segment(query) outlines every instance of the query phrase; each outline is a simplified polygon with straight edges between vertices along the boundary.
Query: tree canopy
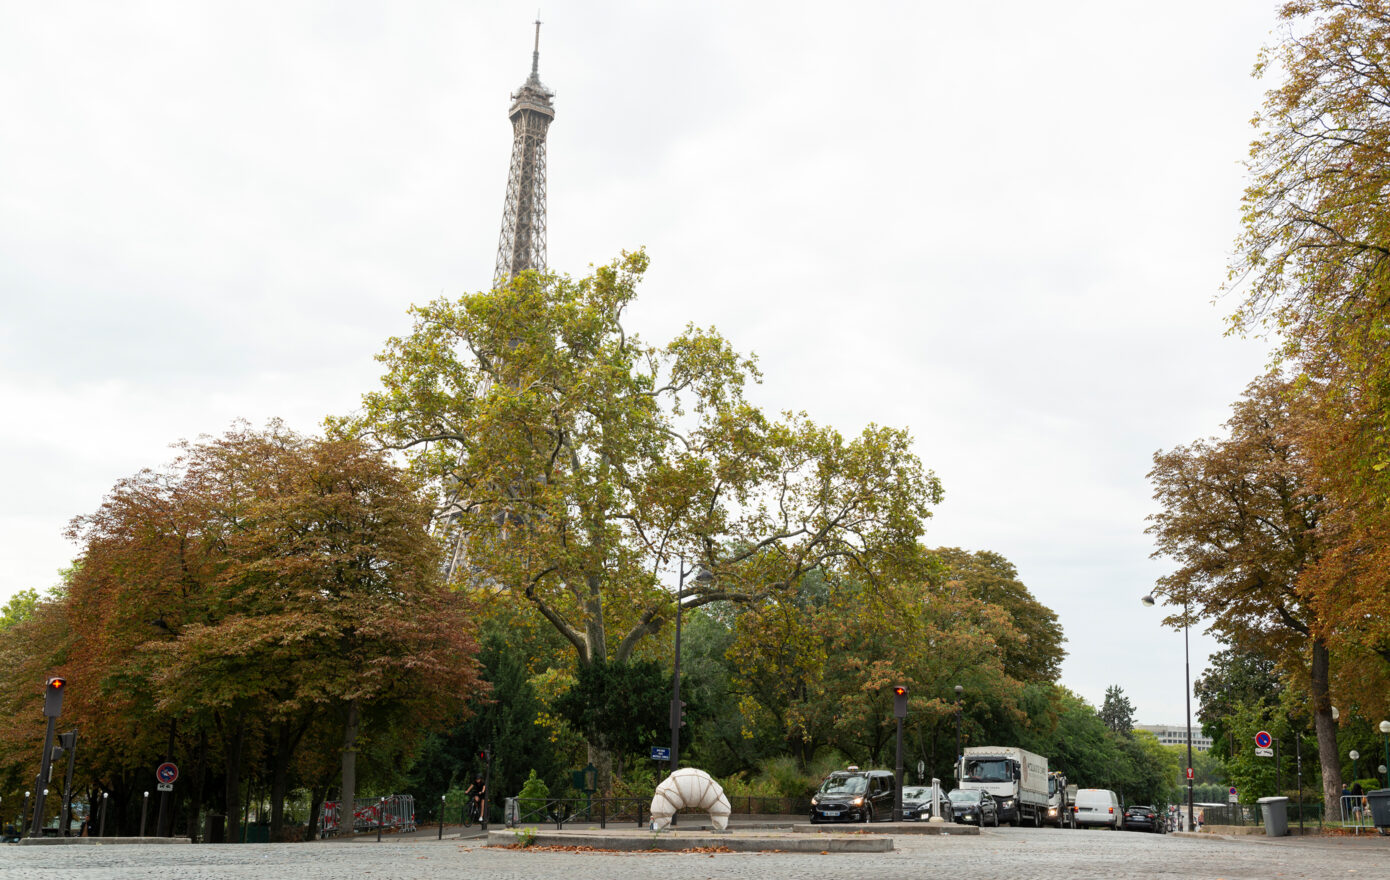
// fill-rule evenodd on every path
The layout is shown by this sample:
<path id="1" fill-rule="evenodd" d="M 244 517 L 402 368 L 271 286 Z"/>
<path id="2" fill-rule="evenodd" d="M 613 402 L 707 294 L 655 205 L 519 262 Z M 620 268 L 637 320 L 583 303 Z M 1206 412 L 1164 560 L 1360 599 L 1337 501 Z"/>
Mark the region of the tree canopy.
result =
<path id="1" fill-rule="evenodd" d="M 686 581 L 687 608 L 721 600 L 754 601 L 793 587 L 815 569 L 839 568 L 874 583 L 919 560 L 918 538 L 942 487 L 917 459 L 907 431 L 870 425 L 852 439 L 793 412 L 774 419 L 745 398 L 745 387 L 760 377 L 753 359 L 739 355 L 713 330 L 690 328 L 665 344 L 650 345 L 622 325 L 648 261 L 641 252 L 627 255 L 581 279 L 525 271 L 497 289 L 417 306 L 412 334 L 391 340 L 380 359 L 387 367 L 382 389 L 365 396 L 361 416 L 337 424 L 402 452 L 412 471 L 435 487 L 442 501 L 437 512 L 459 538 L 466 562 L 458 576 L 467 585 L 514 591 L 526 598 L 572 646 L 580 663 L 629 660 L 641 639 L 656 632 L 673 613 L 673 569 L 683 560 L 714 572 L 712 584 Z"/>

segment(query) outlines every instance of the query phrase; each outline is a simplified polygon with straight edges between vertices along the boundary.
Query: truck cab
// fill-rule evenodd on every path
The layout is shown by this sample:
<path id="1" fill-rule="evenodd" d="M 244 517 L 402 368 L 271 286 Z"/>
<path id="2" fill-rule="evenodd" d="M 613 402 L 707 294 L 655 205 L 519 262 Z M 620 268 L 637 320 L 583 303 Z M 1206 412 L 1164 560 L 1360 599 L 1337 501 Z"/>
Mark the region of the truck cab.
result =
<path id="1" fill-rule="evenodd" d="M 1047 758 L 1016 747 L 967 747 L 957 767 L 959 786 L 964 789 L 975 789 L 989 792 L 996 802 L 1000 822 L 1015 825 L 1027 824 L 1040 828 L 1045 820 L 1049 803 Z"/>
<path id="2" fill-rule="evenodd" d="M 1048 781 L 1048 807 L 1045 822 L 1060 828 L 1073 827 L 1073 816 L 1071 808 L 1071 793 L 1075 787 L 1069 787 L 1065 775 L 1059 771 L 1049 772 Z"/>

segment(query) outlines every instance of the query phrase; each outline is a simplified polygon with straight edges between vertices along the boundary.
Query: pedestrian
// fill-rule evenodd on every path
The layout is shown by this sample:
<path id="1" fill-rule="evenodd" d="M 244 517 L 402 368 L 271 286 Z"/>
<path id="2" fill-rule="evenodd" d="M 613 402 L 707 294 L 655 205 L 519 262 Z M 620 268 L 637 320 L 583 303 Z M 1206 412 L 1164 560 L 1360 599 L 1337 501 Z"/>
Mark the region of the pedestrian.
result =
<path id="1" fill-rule="evenodd" d="M 1359 782 L 1354 782 L 1350 790 L 1352 813 L 1353 818 L 1355 822 L 1360 823 L 1365 813 L 1365 803 L 1364 790 Z"/>

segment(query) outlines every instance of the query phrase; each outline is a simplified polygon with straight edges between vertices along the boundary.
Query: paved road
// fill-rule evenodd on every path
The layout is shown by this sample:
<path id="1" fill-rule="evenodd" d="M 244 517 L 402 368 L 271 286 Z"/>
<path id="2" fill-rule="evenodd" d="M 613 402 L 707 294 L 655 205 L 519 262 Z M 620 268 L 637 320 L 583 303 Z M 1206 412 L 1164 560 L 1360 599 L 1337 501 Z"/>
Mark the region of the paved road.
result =
<path id="1" fill-rule="evenodd" d="M 378 880 L 578 880 L 582 878 L 699 880 L 706 878 L 804 878 L 811 880 L 852 877 L 892 880 L 947 874 L 954 880 L 1061 880 L 1149 878 L 1220 878 L 1224 880 L 1270 880 L 1276 878 L 1386 877 L 1390 872 L 1390 838 L 1193 839 L 1132 833 L 999 828 L 974 837 L 898 837 L 896 852 L 864 855 L 639 853 L 581 853 L 483 848 L 469 841 L 418 839 L 375 842 L 203 846 L 7 847 L 0 849 L 0 878 L 107 880 L 136 877 L 163 880 L 309 880 L 356 877 Z"/>

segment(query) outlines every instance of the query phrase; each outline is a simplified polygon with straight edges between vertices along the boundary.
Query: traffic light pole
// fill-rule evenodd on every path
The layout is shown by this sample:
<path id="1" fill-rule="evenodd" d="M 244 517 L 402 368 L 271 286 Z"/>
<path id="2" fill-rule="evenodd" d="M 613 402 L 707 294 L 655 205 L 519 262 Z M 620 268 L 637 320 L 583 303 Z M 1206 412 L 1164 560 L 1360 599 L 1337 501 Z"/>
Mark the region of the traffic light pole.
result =
<path id="1" fill-rule="evenodd" d="M 902 821 L 902 786 L 904 774 L 903 761 L 903 717 L 897 717 L 896 722 L 896 758 L 894 803 L 892 821 L 897 822 Z"/>
<path id="2" fill-rule="evenodd" d="M 43 794 L 47 787 L 52 767 L 52 757 L 51 752 L 57 717 L 56 715 L 48 715 L 47 720 L 40 771 L 35 788 L 37 794 L 30 832 L 31 837 L 40 837 L 43 824 L 46 799 Z"/>
<path id="3" fill-rule="evenodd" d="M 75 729 L 63 735 L 64 747 L 67 752 L 68 760 L 64 781 L 63 796 L 63 803 L 60 826 L 60 836 L 65 837 L 69 836 L 72 795 L 72 783 L 75 761 L 75 746 L 77 733 Z"/>

